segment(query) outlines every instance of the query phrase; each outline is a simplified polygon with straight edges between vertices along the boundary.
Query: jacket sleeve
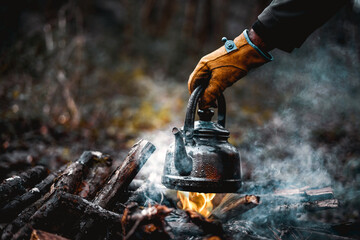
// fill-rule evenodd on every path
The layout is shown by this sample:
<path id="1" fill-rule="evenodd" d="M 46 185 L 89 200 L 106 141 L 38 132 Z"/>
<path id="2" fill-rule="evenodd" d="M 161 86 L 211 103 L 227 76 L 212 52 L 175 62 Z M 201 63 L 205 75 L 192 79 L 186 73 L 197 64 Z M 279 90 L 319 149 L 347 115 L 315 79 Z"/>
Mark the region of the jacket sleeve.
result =
<path id="1" fill-rule="evenodd" d="M 315 30 L 322 25 L 338 11 L 344 5 L 350 0 L 273 0 L 269 6 L 259 15 L 257 20 L 252 27 L 257 34 L 267 43 L 274 47 L 285 51 L 290 52 L 295 48 L 299 48 L 309 35 Z"/>

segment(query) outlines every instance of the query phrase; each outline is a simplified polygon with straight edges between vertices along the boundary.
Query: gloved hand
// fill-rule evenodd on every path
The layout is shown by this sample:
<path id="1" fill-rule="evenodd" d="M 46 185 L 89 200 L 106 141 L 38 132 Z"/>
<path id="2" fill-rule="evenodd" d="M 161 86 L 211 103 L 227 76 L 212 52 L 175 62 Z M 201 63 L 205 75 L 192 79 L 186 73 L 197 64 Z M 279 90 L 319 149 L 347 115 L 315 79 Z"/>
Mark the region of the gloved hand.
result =
<path id="1" fill-rule="evenodd" d="M 260 66 L 272 60 L 272 56 L 268 53 L 262 51 L 252 43 L 248 36 L 248 30 L 245 30 L 242 34 L 235 38 L 234 42 L 238 49 L 228 52 L 226 50 L 224 45 L 215 51 L 203 57 L 199 62 L 189 78 L 188 85 L 189 92 L 192 93 L 198 85 L 207 86 L 202 97 L 201 98 L 199 104 L 199 109 L 205 109 L 211 107 L 216 107 L 215 101 L 220 94 L 222 92 L 228 87 L 235 83 L 236 81 L 245 76 L 250 69 Z"/>

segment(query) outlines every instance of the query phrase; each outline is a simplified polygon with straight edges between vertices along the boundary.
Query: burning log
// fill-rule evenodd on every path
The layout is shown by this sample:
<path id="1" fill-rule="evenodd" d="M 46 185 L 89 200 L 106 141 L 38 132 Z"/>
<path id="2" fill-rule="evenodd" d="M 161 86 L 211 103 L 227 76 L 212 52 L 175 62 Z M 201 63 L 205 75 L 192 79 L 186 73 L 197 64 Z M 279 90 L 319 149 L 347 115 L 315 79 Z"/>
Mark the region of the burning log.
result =
<path id="1" fill-rule="evenodd" d="M 1 209 L 0 210 L 0 220 L 1 222 L 6 221 L 8 221 L 14 217 L 21 212 L 24 208 L 28 206 L 37 200 L 47 192 L 49 191 L 50 187 L 53 183 L 54 179 L 62 172 L 63 172 L 66 167 L 67 166 L 63 166 L 60 170 L 49 174 L 46 178 L 27 192 L 20 196 L 15 198 Z"/>
<path id="2" fill-rule="evenodd" d="M 222 226 L 221 222 L 215 219 L 207 218 L 203 216 L 197 212 L 190 210 L 186 210 L 186 212 L 191 222 L 192 222 L 198 226 L 206 233 L 218 236 L 222 236 L 225 234 L 223 229 Z"/>
<path id="3" fill-rule="evenodd" d="M 170 237 L 165 229 L 165 217 L 169 215 L 173 210 L 163 205 L 155 205 L 139 211 L 136 208 L 136 212 L 130 215 L 129 207 L 125 209 L 124 214 L 122 218 L 122 232 L 124 239 L 128 239 L 132 238 L 134 234 L 141 235 L 134 238 L 137 239 L 166 239 L 170 238 Z M 127 225 L 131 226 L 130 230 Z M 140 229 L 140 231 L 136 231 Z"/>
<path id="4" fill-rule="evenodd" d="M 225 220 L 233 217 L 238 216 L 247 211 L 259 205 L 260 203 L 260 197 L 253 195 L 249 195 L 241 196 L 237 194 L 227 194 L 222 200 L 218 206 L 212 210 L 210 217 L 211 218 L 215 218 Z"/>
<path id="5" fill-rule="evenodd" d="M 31 187 L 42 179 L 47 175 L 47 169 L 43 166 L 37 166 L 35 167 L 30 169 L 24 172 L 17 176 L 14 176 L 5 180 L 4 181 L 0 186 L 0 205 L 4 205 L 9 202 L 12 198 L 18 195 L 23 194 L 26 190 L 26 188 Z"/>
<path id="6" fill-rule="evenodd" d="M 30 240 L 68 240 L 68 239 L 55 234 L 50 233 L 43 231 L 34 229 L 32 232 Z"/>

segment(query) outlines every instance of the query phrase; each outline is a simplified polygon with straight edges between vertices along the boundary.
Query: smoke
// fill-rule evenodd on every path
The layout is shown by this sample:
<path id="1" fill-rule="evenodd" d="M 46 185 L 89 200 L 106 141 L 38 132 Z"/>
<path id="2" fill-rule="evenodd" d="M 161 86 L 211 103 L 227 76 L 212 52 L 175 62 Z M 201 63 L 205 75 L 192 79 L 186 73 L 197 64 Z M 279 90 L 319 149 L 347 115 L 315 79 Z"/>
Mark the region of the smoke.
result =
<path id="1" fill-rule="evenodd" d="M 268 230 L 258 226 L 276 220 L 285 223 L 290 221 L 294 224 L 303 224 L 305 220 L 315 220 L 319 222 L 338 222 L 358 219 L 360 206 L 359 196 L 360 160 L 360 78 L 358 43 L 358 30 L 351 32 L 354 23 L 340 15 L 311 36 L 300 49 L 289 54 L 274 51 L 275 61 L 248 75 L 242 84 L 236 84 L 225 93 L 228 106 L 227 125 L 231 132 L 242 132 L 240 139 L 235 139 L 245 167 L 244 172 L 249 176 L 248 180 L 253 194 L 264 196 L 268 190 L 260 184 L 265 183 L 273 189 L 313 188 L 332 187 L 342 206 L 334 211 L 327 211 L 326 218 L 321 214 L 308 213 L 281 215 L 280 219 L 273 216 L 278 199 L 267 194 L 259 206 L 225 224 L 229 224 L 228 229 L 244 225 L 244 232 L 251 231 L 254 236 L 268 236 Z M 151 182 L 160 184 L 166 149 L 174 140 L 170 130 L 172 126 L 179 126 L 183 124 L 169 124 L 168 128 L 149 133 L 142 136 L 155 144 L 157 149 L 140 172 L 141 176 L 148 177 Z M 247 102 L 255 102 L 259 105 L 268 107 L 271 117 L 256 122 L 241 111 Z M 302 199 L 294 197 L 291 201 L 299 203 Z M 256 95 L 251 95 L 253 89 L 257 89 Z M 355 6 L 360 4 L 356 1 Z"/>
<path id="2" fill-rule="evenodd" d="M 165 159 L 166 152 L 168 147 L 174 140 L 173 133 L 172 135 L 170 126 L 169 129 L 161 130 L 143 134 L 142 138 L 146 139 L 155 145 L 156 149 L 155 151 L 142 168 L 139 173 L 139 178 L 146 178 L 147 181 L 157 184 L 161 184 L 161 176 L 162 176 Z"/>
<path id="3" fill-rule="evenodd" d="M 282 99 L 280 103 L 271 106 L 274 111 L 271 118 L 263 124 L 247 128 L 243 127 L 243 140 L 239 146 L 243 161 L 248 168 L 244 171 L 250 173 L 250 180 L 257 192 L 261 194 L 264 190 L 260 185 L 256 188 L 256 183 L 273 182 L 273 188 L 290 189 L 307 187 L 311 188 L 332 187 L 336 198 L 340 200 L 341 206 L 335 211 L 327 212 L 326 219 L 320 214 L 307 213 L 302 215 L 302 219 L 314 219 L 321 221 L 337 222 L 358 219 L 359 213 L 359 184 L 358 180 L 360 175 L 360 106 L 360 77 L 358 45 L 358 29 L 352 20 L 340 14 L 311 36 L 301 48 L 290 54 L 274 51 L 275 61 L 265 66 L 255 74 L 249 75 L 247 81 L 254 80 L 255 84 L 261 89 L 265 103 L 275 97 Z M 270 210 L 274 205 L 269 204 L 266 208 L 254 208 L 240 218 L 258 223 L 265 222 L 274 213 Z M 301 220 L 298 215 L 282 216 L 282 221 L 295 220 Z M 270 85 L 269 89 L 263 88 Z"/>
<path id="4" fill-rule="evenodd" d="M 306 186 L 315 187 L 319 187 L 331 184 L 331 178 L 327 172 L 324 165 L 324 156 L 321 150 L 314 150 L 308 141 L 304 141 L 304 135 L 308 134 L 306 130 L 301 130 L 296 126 L 294 113 L 287 112 L 282 115 L 276 115 L 274 118 L 255 134 L 251 132 L 248 141 L 253 142 L 248 149 L 242 152 L 243 159 L 252 165 L 253 170 L 251 174 L 253 181 L 263 182 L 272 181 L 280 182 L 289 187 L 302 187 Z"/>

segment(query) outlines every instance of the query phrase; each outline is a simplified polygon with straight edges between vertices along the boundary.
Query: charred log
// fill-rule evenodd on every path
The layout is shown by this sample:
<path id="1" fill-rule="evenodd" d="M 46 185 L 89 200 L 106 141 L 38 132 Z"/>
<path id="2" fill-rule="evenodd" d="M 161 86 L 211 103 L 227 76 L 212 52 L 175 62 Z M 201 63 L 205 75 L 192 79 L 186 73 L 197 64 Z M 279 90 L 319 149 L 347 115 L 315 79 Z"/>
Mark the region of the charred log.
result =
<path id="1" fill-rule="evenodd" d="M 121 166 L 119 166 L 105 185 L 97 194 L 94 199 L 93 203 L 101 207 L 105 208 L 109 208 L 114 202 L 124 191 L 129 185 L 141 168 L 146 162 L 151 155 L 155 150 L 155 146 L 149 142 L 145 140 L 141 140 L 135 144 L 130 151 Z M 82 219 L 80 223 L 81 228 L 79 233 L 76 237 L 76 239 L 81 239 L 85 238 L 89 233 L 89 229 L 91 229 L 94 223 L 93 221 L 89 221 L 86 219 Z"/>
<path id="2" fill-rule="evenodd" d="M 237 194 L 227 194 L 222 200 L 219 205 L 215 208 L 213 210 L 211 213 L 210 218 L 215 218 L 224 220 L 229 219 L 233 217 L 238 216 L 243 213 L 259 205 L 260 203 L 260 197 L 253 195 L 249 195 L 241 196 Z"/>
<path id="3" fill-rule="evenodd" d="M 74 162 L 68 166 L 55 182 L 51 188 L 51 191 L 58 190 L 63 190 L 63 191 L 72 193 L 75 192 L 81 183 L 83 178 L 87 175 L 89 168 L 93 163 L 93 160 L 96 159 L 101 158 L 102 154 L 99 152 L 85 151 L 76 162 Z"/>
<path id="4" fill-rule="evenodd" d="M 205 233 L 221 237 L 220 239 L 226 238 L 225 237 L 225 235 L 221 222 L 215 219 L 206 218 L 198 213 L 194 211 L 188 210 L 186 210 L 186 212 L 191 222 L 192 222 L 201 228 Z"/>
<path id="5" fill-rule="evenodd" d="M 1 209 L 0 210 L 0 221 L 3 222 L 9 221 L 17 215 L 26 207 L 33 203 L 37 200 L 47 192 L 49 191 L 50 187 L 53 183 L 54 179 L 62 172 L 63 172 L 66 167 L 67 166 L 63 166 L 61 169 L 48 175 L 46 178 L 27 192 L 22 195 L 15 198 Z"/>
<path id="6" fill-rule="evenodd" d="M 37 183 L 47 175 L 47 171 L 45 167 L 43 166 L 37 166 L 35 167 L 30 169 L 22 173 L 17 176 L 14 176 L 5 180 L 4 181 L 0 186 L 0 206 L 2 206 L 9 202 L 12 198 L 18 195 L 23 194 L 26 190 L 26 188 L 31 187 L 35 184 Z"/>
<path id="7" fill-rule="evenodd" d="M 146 162 L 151 155 L 155 150 L 155 146 L 151 143 L 145 140 L 140 140 L 134 145 L 128 154 L 122 165 L 118 167 L 109 180 L 105 185 L 98 193 L 95 198 L 93 202 L 98 205 L 105 208 L 109 207 L 114 201 L 129 185 L 139 171 Z"/>
<path id="8" fill-rule="evenodd" d="M 328 199 L 324 200 L 310 202 L 307 202 L 295 203 L 279 205 L 272 210 L 275 213 L 281 213 L 291 211 L 301 212 L 314 211 L 318 211 L 337 208 L 339 207 L 339 201 L 336 199 Z"/>
<path id="9" fill-rule="evenodd" d="M 112 158 L 109 156 L 104 155 L 101 159 L 101 161 L 97 161 L 94 166 L 91 170 L 87 177 L 82 183 L 77 194 L 78 195 L 86 199 L 93 199 L 95 195 L 101 188 L 105 183 L 109 176 L 111 172 L 112 162 Z"/>
<path id="10" fill-rule="evenodd" d="M 43 231 L 34 229 L 32 232 L 30 240 L 68 240 L 68 239 L 55 234 L 50 233 Z"/>
<path id="11" fill-rule="evenodd" d="M 318 189 L 311 189 L 308 187 L 303 187 L 305 188 L 288 189 L 280 190 L 276 190 L 273 195 L 287 197 L 303 198 L 303 201 L 313 201 L 329 199 L 334 198 L 334 195 L 333 190 L 331 187 L 327 187 Z"/>
<path id="12" fill-rule="evenodd" d="M 172 210 L 164 206 L 156 205 L 143 209 L 136 208 L 135 212 L 131 214 L 126 213 L 120 214 L 109 211 L 101 207 L 78 196 L 60 191 L 56 191 L 48 201 L 40 208 L 33 215 L 29 220 L 29 223 L 25 224 L 14 236 L 15 239 L 25 239 L 30 236 L 33 228 L 37 228 L 42 229 L 47 221 L 49 216 L 54 212 L 61 210 L 66 211 L 69 216 L 78 218 L 82 217 L 97 223 L 107 224 L 113 228 L 126 234 L 125 239 L 131 238 L 131 237 L 136 231 L 146 235 L 154 232 L 155 230 L 166 235 L 164 219 Z"/>
<path id="13" fill-rule="evenodd" d="M 41 198 L 31 205 L 23 210 L 4 230 L 1 239 L 11 239 L 16 232 L 27 223 L 32 216 L 50 197 L 55 190 L 61 190 L 65 192 L 74 192 L 80 184 L 86 172 L 91 164 L 93 159 L 101 157 L 101 153 L 97 152 L 85 151 L 80 157 L 77 161 L 69 165 L 59 177 L 55 181 L 52 185 L 50 191 Z"/>

